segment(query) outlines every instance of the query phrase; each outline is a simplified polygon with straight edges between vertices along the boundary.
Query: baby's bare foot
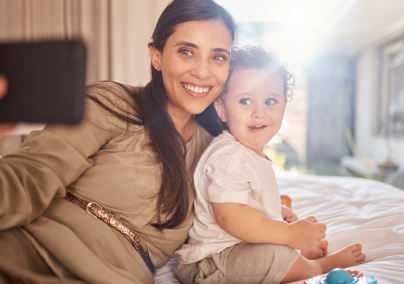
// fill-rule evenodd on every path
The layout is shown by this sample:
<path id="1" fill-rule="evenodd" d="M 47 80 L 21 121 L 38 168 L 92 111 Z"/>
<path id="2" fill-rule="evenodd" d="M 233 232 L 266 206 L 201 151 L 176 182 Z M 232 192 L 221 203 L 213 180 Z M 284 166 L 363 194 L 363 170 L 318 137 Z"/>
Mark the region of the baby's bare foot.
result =
<path id="1" fill-rule="evenodd" d="M 306 258 L 312 260 L 321 258 L 327 255 L 328 251 L 327 252 L 328 245 L 328 241 L 326 240 L 322 240 L 314 249 L 307 251 L 301 251 L 301 255 Z"/>
<path id="2" fill-rule="evenodd" d="M 362 246 L 359 244 L 354 244 L 346 247 L 332 254 L 328 257 L 324 258 L 323 273 L 327 273 L 335 268 L 345 268 L 357 265 L 364 263 L 366 255 L 362 253 Z"/>

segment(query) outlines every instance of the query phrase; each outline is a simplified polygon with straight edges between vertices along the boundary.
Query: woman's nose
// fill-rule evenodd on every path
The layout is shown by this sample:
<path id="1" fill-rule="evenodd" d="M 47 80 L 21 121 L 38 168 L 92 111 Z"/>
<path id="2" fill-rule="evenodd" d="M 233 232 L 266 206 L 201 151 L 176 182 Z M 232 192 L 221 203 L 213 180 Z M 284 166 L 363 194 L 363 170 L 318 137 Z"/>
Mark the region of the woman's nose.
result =
<path id="1" fill-rule="evenodd" d="M 209 62 L 208 63 L 206 59 L 201 59 L 197 61 L 194 67 L 191 72 L 192 75 L 199 78 L 201 80 L 203 80 L 209 78 L 211 75 L 210 65 Z"/>

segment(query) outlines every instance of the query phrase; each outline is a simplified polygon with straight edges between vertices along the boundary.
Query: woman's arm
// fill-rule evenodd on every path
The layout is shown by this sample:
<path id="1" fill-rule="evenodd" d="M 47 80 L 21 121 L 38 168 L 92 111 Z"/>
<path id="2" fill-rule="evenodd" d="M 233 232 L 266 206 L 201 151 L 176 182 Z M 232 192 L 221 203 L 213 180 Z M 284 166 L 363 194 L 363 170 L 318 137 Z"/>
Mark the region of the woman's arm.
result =
<path id="1" fill-rule="evenodd" d="M 322 223 L 318 223 L 314 217 L 309 217 L 305 219 L 301 219 L 291 224 L 280 220 L 272 219 L 266 217 L 256 210 L 244 204 L 234 203 L 215 203 L 211 203 L 216 220 L 220 227 L 233 236 L 243 241 L 250 243 L 267 243 L 285 245 L 302 250 L 309 250 L 315 247 L 321 240 L 325 238 L 326 225 Z"/>
<path id="2" fill-rule="evenodd" d="M 119 131 L 118 120 L 105 111 L 94 102 L 87 100 L 86 109 L 86 119 L 81 123 L 74 126 L 50 126 L 41 131 L 32 132 L 21 147 L 12 153 L 0 159 L 0 230 L 26 225 L 41 214 L 46 209 L 53 198 L 65 196 L 65 187 L 74 181 L 87 169 L 92 166 L 92 161 L 88 158 L 95 153 Z M 93 87 L 88 90 L 90 92 L 103 91 Z"/>

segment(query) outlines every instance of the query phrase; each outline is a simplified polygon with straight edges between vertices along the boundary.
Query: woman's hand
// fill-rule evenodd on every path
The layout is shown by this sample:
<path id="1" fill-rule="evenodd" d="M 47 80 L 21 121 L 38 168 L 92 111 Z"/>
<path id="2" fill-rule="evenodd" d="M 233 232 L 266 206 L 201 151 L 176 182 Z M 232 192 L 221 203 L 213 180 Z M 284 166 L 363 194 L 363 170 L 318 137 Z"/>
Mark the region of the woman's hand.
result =
<path id="1" fill-rule="evenodd" d="M 7 92 L 8 88 L 8 84 L 7 80 L 4 75 L 0 75 L 0 99 L 2 99 L 5 95 Z"/>
<path id="2" fill-rule="evenodd" d="M 8 82 L 5 76 L 0 74 L 0 100 L 5 96 L 8 90 Z M 5 134 L 8 132 L 12 131 L 15 128 L 16 124 L 0 124 L 0 138 Z M 0 57 L 1 59 L 1 54 Z"/>
<path id="3" fill-rule="evenodd" d="M 297 215 L 289 208 L 283 205 L 281 205 L 281 213 L 282 219 L 289 223 L 291 223 L 297 221 L 298 219 Z"/>

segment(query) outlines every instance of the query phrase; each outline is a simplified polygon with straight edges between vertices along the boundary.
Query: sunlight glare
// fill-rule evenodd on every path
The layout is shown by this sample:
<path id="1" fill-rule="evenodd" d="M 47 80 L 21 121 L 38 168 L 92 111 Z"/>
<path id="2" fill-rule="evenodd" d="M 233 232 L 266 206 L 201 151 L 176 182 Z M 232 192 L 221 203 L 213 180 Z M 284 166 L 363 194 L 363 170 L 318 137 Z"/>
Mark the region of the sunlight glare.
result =
<path id="1" fill-rule="evenodd" d="M 318 35 L 323 27 L 340 7 L 344 4 L 344 0 L 250 0 L 217 0 L 216 2 L 228 10 L 233 16 L 237 23 L 256 22 L 268 23 L 276 28 L 272 28 L 262 35 L 260 42 L 254 41 L 250 41 L 245 37 L 237 39 L 237 43 L 244 45 L 261 45 L 271 49 L 278 53 L 282 59 L 290 65 L 305 65 L 310 61 L 317 50 L 318 42 Z"/>

